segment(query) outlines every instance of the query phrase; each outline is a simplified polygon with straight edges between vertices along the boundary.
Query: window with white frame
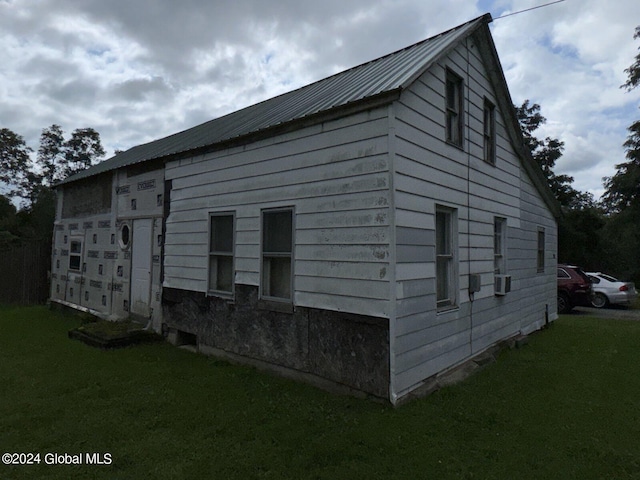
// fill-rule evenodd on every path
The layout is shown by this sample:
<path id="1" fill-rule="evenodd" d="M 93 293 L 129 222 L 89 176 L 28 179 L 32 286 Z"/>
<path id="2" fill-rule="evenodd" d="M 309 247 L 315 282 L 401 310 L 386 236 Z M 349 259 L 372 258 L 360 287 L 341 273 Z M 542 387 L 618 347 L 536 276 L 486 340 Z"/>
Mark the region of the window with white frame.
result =
<path id="1" fill-rule="evenodd" d="M 506 218 L 494 217 L 494 273 L 497 275 L 506 274 Z"/>
<path id="2" fill-rule="evenodd" d="M 231 213 L 216 213 L 210 215 L 209 267 L 209 278 L 208 291 L 215 292 L 232 293 L 234 282 L 234 215 Z"/>
<path id="3" fill-rule="evenodd" d="M 537 272 L 540 273 L 544 272 L 545 266 L 545 232 L 544 228 L 540 227 L 539 226 L 537 234 Z"/>
<path id="4" fill-rule="evenodd" d="M 496 159 L 496 141 L 495 118 L 495 106 L 485 97 L 484 104 L 484 119 L 483 124 L 484 133 L 483 131 L 484 143 L 484 160 L 491 165 L 495 165 Z"/>
<path id="5" fill-rule="evenodd" d="M 445 310 L 456 306 L 458 286 L 457 281 L 457 243 L 456 210 L 438 206 L 437 205 L 436 210 L 435 234 L 436 238 L 436 276 L 437 306 L 438 310 Z"/>
<path id="6" fill-rule="evenodd" d="M 446 141 L 459 147 L 462 147 L 463 141 L 463 83 L 462 78 L 451 71 L 447 69 L 446 74 L 445 88 L 446 108 Z"/>
<path id="7" fill-rule="evenodd" d="M 293 237 L 293 208 L 263 210 L 262 215 L 262 263 L 261 286 L 261 297 L 269 299 L 292 301 Z"/>
<path id="8" fill-rule="evenodd" d="M 78 239 L 71 239 L 70 243 L 69 258 L 69 269 L 71 270 L 80 271 L 82 263 L 82 241 Z"/>

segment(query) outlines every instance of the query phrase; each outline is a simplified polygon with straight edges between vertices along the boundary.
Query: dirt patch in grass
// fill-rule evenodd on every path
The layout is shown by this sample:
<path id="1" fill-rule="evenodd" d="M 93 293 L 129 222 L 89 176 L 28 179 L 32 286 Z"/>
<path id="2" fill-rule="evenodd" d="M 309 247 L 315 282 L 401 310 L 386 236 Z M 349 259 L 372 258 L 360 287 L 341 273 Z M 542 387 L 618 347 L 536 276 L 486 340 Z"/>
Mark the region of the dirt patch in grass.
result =
<path id="1" fill-rule="evenodd" d="M 68 334 L 69 338 L 79 340 L 89 345 L 101 348 L 118 348 L 141 343 L 148 343 L 161 340 L 161 337 L 150 331 L 144 330 L 142 326 L 134 322 L 128 321 L 114 322 L 101 320 L 101 321 L 86 323 L 74 329 L 70 330 Z"/>

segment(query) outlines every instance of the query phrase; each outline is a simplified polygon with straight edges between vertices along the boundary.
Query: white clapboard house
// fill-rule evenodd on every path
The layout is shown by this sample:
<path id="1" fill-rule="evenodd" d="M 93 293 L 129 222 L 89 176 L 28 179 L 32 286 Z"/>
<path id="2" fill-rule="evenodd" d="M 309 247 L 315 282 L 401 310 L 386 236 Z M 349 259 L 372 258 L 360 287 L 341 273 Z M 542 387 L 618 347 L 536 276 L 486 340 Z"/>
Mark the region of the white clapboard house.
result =
<path id="1" fill-rule="evenodd" d="M 535 331 L 556 318 L 556 280 L 557 206 L 541 172 L 525 146 L 489 28 L 491 17 L 486 15 L 404 49 L 171 136 L 130 149 L 64 181 L 58 187 L 51 293 L 52 301 L 114 319 L 137 317 L 176 343 L 193 343 L 200 351 L 264 367 L 325 386 L 340 386 L 397 402 L 444 371 L 459 366 L 505 340 Z"/>

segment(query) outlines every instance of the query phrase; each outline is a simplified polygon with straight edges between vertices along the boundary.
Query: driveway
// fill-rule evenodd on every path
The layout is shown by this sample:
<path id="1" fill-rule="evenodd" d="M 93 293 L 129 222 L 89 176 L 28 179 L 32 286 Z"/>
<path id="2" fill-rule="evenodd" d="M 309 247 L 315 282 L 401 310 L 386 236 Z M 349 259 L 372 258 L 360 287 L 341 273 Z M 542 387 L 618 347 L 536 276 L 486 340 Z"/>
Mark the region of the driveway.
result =
<path id="1" fill-rule="evenodd" d="M 575 307 L 569 315 L 578 316 L 593 316 L 602 318 L 636 320 L 640 322 L 640 310 L 617 306 L 599 309 L 579 306 L 580 307 Z"/>

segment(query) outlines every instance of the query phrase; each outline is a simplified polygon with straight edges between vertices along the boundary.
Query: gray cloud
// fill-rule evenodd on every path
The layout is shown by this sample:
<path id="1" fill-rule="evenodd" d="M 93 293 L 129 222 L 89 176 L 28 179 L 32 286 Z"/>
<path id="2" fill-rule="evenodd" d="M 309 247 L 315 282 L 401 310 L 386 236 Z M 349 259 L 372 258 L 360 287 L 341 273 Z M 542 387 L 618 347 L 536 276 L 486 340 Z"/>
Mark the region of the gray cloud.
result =
<path id="1" fill-rule="evenodd" d="M 0 126 L 10 126 L 36 148 L 40 129 L 57 122 L 67 131 L 88 126 L 98 129 L 108 152 L 156 139 L 391 52 L 452 27 L 483 13 L 487 5 L 500 14 L 542 4 L 541 0 L 451 0 L 436 2 L 413 0 L 327 0 L 323 2 L 237 0 L 233 2 L 194 0 L 138 0 L 41 0 L 37 2 L 0 2 Z M 637 116 L 640 91 L 625 95 L 619 88 L 638 48 L 632 37 L 640 12 L 640 4 L 623 0 L 584 0 L 563 3 L 494 21 L 492 31 L 514 102 L 519 103 L 528 98 L 540 104 L 548 122 L 543 133 L 566 141 L 565 155 L 558 163 L 559 172 L 576 176 L 576 189 L 601 189 L 600 176 L 611 175 L 615 164 L 625 160 L 622 147 L 627 127 Z M 588 168 L 598 169 L 598 176 L 582 174 Z"/>
<path id="2" fill-rule="evenodd" d="M 147 100 L 151 98 L 156 98 L 158 94 L 170 94 L 171 88 L 162 77 L 154 77 L 152 78 L 139 78 L 126 80 L 114 86 L 112 91 L 114 95 L 106 94 L 113 99 L 121 99 L 130 102 L 137 102 Z"/>

